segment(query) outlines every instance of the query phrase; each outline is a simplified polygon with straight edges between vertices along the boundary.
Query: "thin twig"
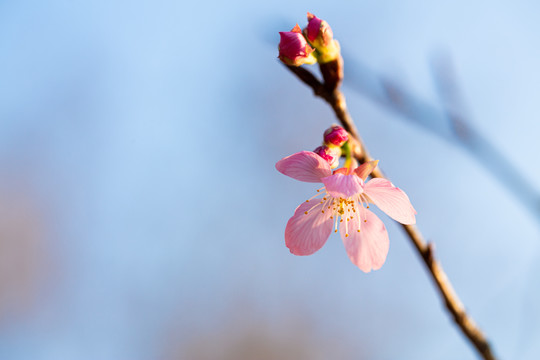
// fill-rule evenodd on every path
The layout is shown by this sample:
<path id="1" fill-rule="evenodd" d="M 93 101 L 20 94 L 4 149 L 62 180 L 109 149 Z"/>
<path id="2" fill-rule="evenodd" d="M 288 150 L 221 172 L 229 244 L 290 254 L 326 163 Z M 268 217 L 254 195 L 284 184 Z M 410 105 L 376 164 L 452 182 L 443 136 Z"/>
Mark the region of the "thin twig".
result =
<path id="1" fill-rule="evenodd" d="M 470 341 L 484 360 L 492 360 L 496 359 L 485 336 L 470 316 L 466 312 L 462 303 L 453 288 L 440 263 L 435 256 L 432 244 L 425 241 L 416 225 L 402 225 L 409 238 L 423 260 L 437 287 L 447 309 L 463 333 Z M 355 150 L 355 156 L 361 163 L 372 160 L 348 112 L 344 95 L 339 89 L 328 91 L 322 82 L 317 79 L 311 72 L 302 67 L 287 66 L 288 69 L 307 85 L 311 87 L 316 95 L 322 98 L 331 106 L 342 125 L 350 134 L 354 140 L 352 145 Z M 386 178 L 380 169 L 376 168 L 370 176 L 376 178 Z"/>

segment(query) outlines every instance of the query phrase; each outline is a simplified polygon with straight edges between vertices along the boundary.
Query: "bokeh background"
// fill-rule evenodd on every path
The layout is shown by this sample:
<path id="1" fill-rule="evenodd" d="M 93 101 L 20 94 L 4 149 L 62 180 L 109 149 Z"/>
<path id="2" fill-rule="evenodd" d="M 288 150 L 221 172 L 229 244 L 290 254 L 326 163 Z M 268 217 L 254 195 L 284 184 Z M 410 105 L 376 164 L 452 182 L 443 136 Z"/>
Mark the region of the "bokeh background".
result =
<path id="1" fill-rule="evenodd" d="M 323 249 L 310 257 L 293 257 L 283 243 L 284 226 L 298 204 L 312 195 L 315 187 L 283 176 L 273 169 L 276 161 L 287 155 L 319 146 L 324 129 L 335 121 L 331 110 L 277 62 L 278 31 L 289 31 L 297 21 L 303 27 L 307 10 L 329 21 L 346 55 L 345 74 L 354 74 L 356 61 L 402 85 L 428 103 L 441 106 L 432 75 L 433 55 L 442 53 L 451 58 L 469 116 L 467 121 L 504 154 L 536 190 L 540 190 L 539 135 L 540 51 L 537 1 L 446 2 L 418 1 L 354 1 L 194 2 L 166 0 L 148 1 L 46 1 L 6 0 L 0 2 L 0 359 L 13 360 L 101 359 L 105 360 L 316 359 L 476 359 L 475 354 L 455 327 L 415 252 L 399 227 L 382 214 L 391 238 L 390 254 L 382 269 L 365 275 L 349 262 L 339 236 L 332 236 Z M 465 148 L 432 135 L 355 90 L 355 78 L 348 78 L 343 88 L 352 114 L 368 147 L 395 184 L 407 191 L 418 212 L 418 224 L 427 239 L 435 242 L 437 254 L 471 315 L 487 334 L 502 359 L 536 359 L 540 357 L 539 217 L 512 195 L 512 191 Z"/>

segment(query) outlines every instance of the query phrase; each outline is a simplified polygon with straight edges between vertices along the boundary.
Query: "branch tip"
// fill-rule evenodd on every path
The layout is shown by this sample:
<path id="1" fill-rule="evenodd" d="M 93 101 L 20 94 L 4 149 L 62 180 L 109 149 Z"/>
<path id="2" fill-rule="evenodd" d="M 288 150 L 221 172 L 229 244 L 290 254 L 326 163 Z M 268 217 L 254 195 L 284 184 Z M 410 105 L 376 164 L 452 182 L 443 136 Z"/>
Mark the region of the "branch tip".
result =
<path id="1" fill-rule="evenodd" d="M 475 348 L 480 356 L 486 360 L 496 360 L 489 343 L 480 329 L 465 311 L 460 299 L 455 292 L 448 278 L 441 265 L 436 259 L 434 246 L 432 242 L 426 243 L 416 226 L 401 225 L 424 262 L 428 271 L 436 285 L 448 311 L 461 331 Z M 348 112 L 344 95 L 335 84 L 325 84 L 320 81 L 308 70 L 302 67 L 286 66 L 290 71 L 313 90 L 315 95 L 323 99 L 330 105 L 341 124 L 350 134 L 350 140 L 355 157 L 361 163 L 372 160 L 365 145 L 359 135 L 353 120 Z M 386 88 L 389 98 L 394 102 L 401 103 L 402 96 L 398 88 L 389 83 Z M 386 178 L 380 169 L 376 168 L 370 176 L 376 178 Z"/>

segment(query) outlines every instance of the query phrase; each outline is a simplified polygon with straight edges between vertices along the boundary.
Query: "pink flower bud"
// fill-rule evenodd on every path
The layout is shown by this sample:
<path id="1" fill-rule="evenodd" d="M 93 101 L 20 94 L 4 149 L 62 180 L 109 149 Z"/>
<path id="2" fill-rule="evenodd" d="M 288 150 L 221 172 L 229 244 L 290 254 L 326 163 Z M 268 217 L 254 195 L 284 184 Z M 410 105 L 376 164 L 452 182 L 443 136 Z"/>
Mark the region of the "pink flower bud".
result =
<path id="1" fill-rule="evenodd" d="M 289 32 L 280 32 L 279 54 L 278 58 L 286 64 L 294 66 L 299 66 L 303 64 L 313 64 L 317 61 L 312 53 L 314 50 L 307 42 L 302 33 L 298 24 Z"/>
<path id="2" fill-rule="evenodd" d="M 344 143 L 348 141 L 349 137 L 346 130 L 340 126 L 334 125 L 326 130 L 324 133 L 324 143 L 329 145 L 333 145 L 339 147 L 343 146 Z"/>
<path id="3" fill-rule="evenodd" d="M 336 60 L 340 55 L 340 47 L 337 41 L 333 39 L 333 34 L 332 30 L 327 22 L 308 12 L 307 14 L 308 24 L 303 33 L 311 45 L 317 49 L 316 55 L 320 64 L 322 64 Z"/>
<path id="4" fill-rule="evenodd" d="M 339 165 L 339 161 L 341 154 L 341 149 L 336 147 L 329 147 L 325 145 L 318 147 L 313 151 L 315 153 L 327 161 L 331 168 L 335 168 Z"/>
<path id="5" fill-rule="evenodd" d="M 306 36 L 310 43 L 314 44 L 315 47 L 324 47 L 329 46 L 333 38 L 333 33 L 328 23 L 325 21 L 308 12 L 307 13 L 308 25 L 306 29 Z"/>

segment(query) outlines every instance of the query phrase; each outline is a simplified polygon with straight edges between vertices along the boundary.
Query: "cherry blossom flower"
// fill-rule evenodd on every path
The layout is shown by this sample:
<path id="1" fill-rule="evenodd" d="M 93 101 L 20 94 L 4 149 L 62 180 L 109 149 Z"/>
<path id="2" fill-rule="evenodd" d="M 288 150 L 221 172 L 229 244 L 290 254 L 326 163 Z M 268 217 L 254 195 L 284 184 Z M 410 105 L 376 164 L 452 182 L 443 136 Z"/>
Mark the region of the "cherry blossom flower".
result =
<path id="1" fill-rule="evenodd" d="M 328 162 L 313 152 L 303 151 L 284 158 L 276 163 L 276 169 L 286 175 L 300 181 L 318 183 L 324 183 L 323 187 L 317 190 L 317 194 L 297 207 L 293 216 L 289 219 L 285 231 L 285 244 L 294 255 L 312 255 L 324 245 L 332 231 L 340 233 L 350 260 L 364 272 L 378 269 L 384 264 L 389 248 L 389 241 L 387 231 L 382 221 L 369 210 L 369 204 L 375 204 L 390 217 L 403 224 L 414 224 L 416 212 L 406 194 L 386 179 L 376 178 L 364 182 L 377 165 L 378 161 L 370 161 L 353 170 L 349 168 L 340 168 L 333 172 Z"/>

